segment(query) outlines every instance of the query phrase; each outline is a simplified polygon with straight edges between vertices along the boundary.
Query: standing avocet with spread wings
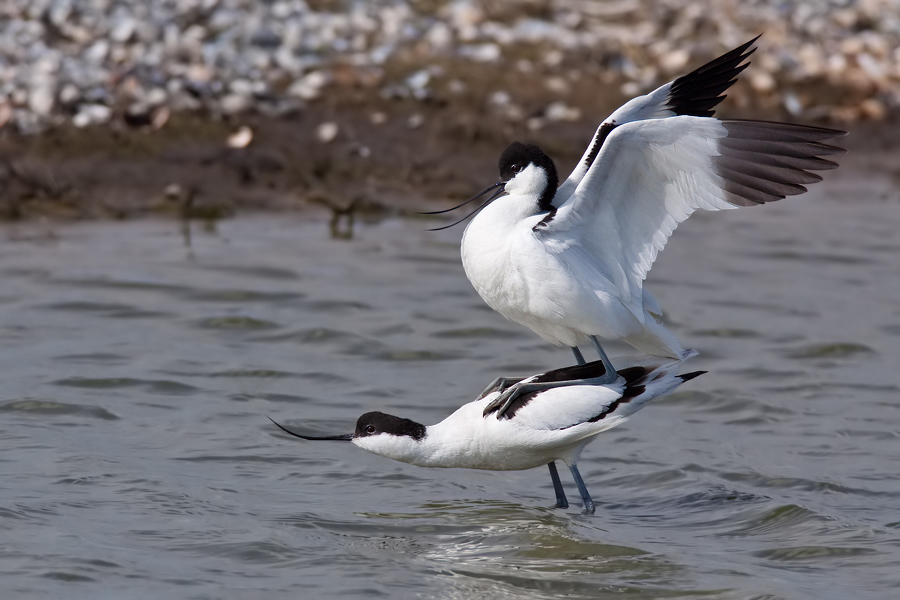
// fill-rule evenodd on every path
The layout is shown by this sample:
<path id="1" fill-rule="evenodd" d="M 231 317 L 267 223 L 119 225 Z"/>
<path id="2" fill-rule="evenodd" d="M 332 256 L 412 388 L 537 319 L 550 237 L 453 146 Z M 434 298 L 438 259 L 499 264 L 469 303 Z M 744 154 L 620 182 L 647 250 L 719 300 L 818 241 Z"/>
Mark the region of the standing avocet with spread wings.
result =
<path id="1" fill-rule="evenodd" d="M 589 147 L 568 179 L 560 185 L 553 161 L 536 146 L 512 143 L 499 159 L 500 180 L 471 200 L 495 190 L 466 229 L 461 244 L 462 261 L 468 278 L 486 303 L 509 319 L 529 327 L 547 341 L 572 347 L 578 362 L 584 362 L 577 346 L 593 340 L 611 379 L 616 376 L 597 338 L 620 339 L 651 355 L 681 358 L 686 351 L 661 322 L 659 304 L 641 285 L 658 254 L 678 224 L 699 208 L 712 211 L 767 203 L 807 191 L 803 185 L 821 180 L 813 171 L 836 168 L 836 164 L 821 157 L 845 152 L 824 142 L 845 132 L 793 124 L 712 118 L 713 108 L 746 65 L 753 40 L 692 72 L 622 106 L 599 126 Z"/>

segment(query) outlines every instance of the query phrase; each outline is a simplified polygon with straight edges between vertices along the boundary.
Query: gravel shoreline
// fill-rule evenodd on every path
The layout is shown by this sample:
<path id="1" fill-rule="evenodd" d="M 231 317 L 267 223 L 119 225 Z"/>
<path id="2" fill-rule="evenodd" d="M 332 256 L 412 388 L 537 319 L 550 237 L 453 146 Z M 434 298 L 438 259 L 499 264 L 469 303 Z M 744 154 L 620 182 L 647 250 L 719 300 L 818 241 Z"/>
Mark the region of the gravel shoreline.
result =
<path id="1" fill-rule="evenodd" d="M 361 87 L 378 96 L 451 101 L 474 84 L 464 73 L 474 65 L 486 72 L 518 70 L 552 88 L 557 100 L 538 109 L 523 106 L 516 89 L 484 89 L 485 98 L 499 109 L 506 120 L 529 120 L 534 129 L 549 121 L 577 119 L 582 111 L 573 99 L 583 78 L 616 87 L 623 96 L 635 96 L 763 32 L 760 49 L 744 76 L 750 85 L 735 94 L 739 104 L 786 111 L 796 117 L 850 121 L 883 118 L 900 105 L 900 0 L 821 1 L 783 0 L 727 0 L 706 3 L 687 0 L 569 0 L 482 2 L 471 0 L 438 1 L 238 0 L 8 0 L 0 6 L 0 122 L 28 134 L 67 122 L 82 127 L 122 120 L 135 125 L 164 126 L 172 112 L 203 111 L 219 117 L 254 112 L 272 117 L 297 112 L 340 87 Z"/>
<path id="2" fill-rule="evenodd" d="M 463 198 L 494 180 L 497 154 L 512 140 L 539 143 L 565 171 L 580 155 L 599 121 L 624 101 L 684 73 L 763 32 L 756 54 L 716 114 L 823 124 L 865 130 L 866 142 L 891 144 L 882 125 L 900 105 L 900 0 L 808 2 L 763 0 L 698 3 L 681 0 L 432 1 L 244 0 L 10 0 L 0 5 L 0 219 L 55 218 L 121 218 L 158 214 L 216 218 L 245 210 L 289 210 L 323 204 L 336 216 L 412 212 L 424 202 Z"/>

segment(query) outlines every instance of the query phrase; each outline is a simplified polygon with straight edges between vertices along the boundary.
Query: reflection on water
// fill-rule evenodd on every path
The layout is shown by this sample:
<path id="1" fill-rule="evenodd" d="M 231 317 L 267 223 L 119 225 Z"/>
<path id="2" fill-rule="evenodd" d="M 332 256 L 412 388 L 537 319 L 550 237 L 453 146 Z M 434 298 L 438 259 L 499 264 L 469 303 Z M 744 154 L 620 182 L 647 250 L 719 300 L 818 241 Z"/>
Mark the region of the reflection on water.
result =
<path id="1" fill-rule="evenodd" d="M 4 587 L 25 596 L 164 595 L 168 597 L 271 597 L 654 598 L 885 598 L 900 584 L 899 471 L 900 316 L 897 262 L 900 207 L 872 201 L 839 202 L 840 185 L 829 188 L 836 197 L 810 195 L 761 209 L 696 216 L 680 228 L 651 274 L 650 285 L 680 340 L 701 352 L 690 368 L 710 371 L 588 446 L 580 466 L 598 502 L 595 516 L 554 509 L 552 485 L 543 470 L 508 473 L 422 469 L 370 455 L 348 444 L 306 444 L 280 436 L 264 416 L 320 433 L 350 432 L 360 413 L 378 409 L 431 423 L 441 419 L 499 375 L 521 375 L 567 364 L 569 355 L 487 309 L 466 282 L 458 259 L 459 230 L 428 233 L 420 220 L 354 223 L 353 239 L 333 239 L 328 216 L 251 217 L 188 231 L 168 222 L 9 226 L 0 253 L 0 343 L 5 373 L 0 409 L 0 516 L 6 548 L 0 555 Z"/>

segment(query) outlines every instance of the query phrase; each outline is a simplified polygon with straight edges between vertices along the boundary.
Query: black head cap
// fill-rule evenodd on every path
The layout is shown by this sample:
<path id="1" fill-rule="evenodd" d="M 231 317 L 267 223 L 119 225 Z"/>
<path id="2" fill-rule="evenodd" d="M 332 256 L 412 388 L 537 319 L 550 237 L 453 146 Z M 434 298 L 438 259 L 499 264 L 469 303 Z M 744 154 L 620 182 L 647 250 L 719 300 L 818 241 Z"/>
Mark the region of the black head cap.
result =
<path id="1" fill-rule="evenodd" d="M 498 163 L 501 179 L 507 181 L 511 179 L 520 171 L 532 163 L 544 169 L 548 178 L 548 184 L 547 188 L 539 200 L 539 205 L 542 210 L 548 211 L 553 209 L 552 201 L 559 183 L 557 171 L 553 162 L 538 146 L 513 142 L 501 155 Z"/>
<path id="2" fill-rule="evenodd" d="M 375 411 L 364 414 L 358 419 L 354 437 L 358 438 L 385 433 L 398 436 L 406 435 L 417 441 L 423 439 L 426 434 L 426 426 L 407 419 Z"/>

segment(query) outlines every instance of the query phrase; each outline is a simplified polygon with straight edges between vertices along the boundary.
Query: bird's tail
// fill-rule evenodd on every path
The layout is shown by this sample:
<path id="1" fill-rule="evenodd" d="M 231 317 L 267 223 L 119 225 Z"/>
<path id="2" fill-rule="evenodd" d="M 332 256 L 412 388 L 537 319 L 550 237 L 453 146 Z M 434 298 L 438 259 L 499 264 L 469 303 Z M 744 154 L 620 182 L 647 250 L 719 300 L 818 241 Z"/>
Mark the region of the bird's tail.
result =
<path id="1" fill-rule="evenodd" d="M 650 355 L 680 359 L 684 357 L 685 350 L 671 332 L 656 317 L 645 311 L 644 329 L 639 333 L 622 339 L 626 342 L 642 352 Z"/>

